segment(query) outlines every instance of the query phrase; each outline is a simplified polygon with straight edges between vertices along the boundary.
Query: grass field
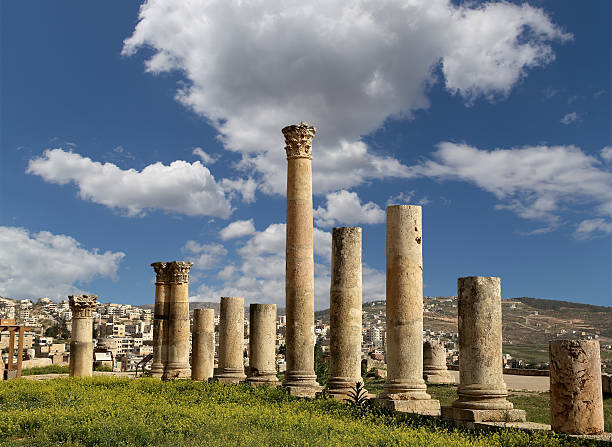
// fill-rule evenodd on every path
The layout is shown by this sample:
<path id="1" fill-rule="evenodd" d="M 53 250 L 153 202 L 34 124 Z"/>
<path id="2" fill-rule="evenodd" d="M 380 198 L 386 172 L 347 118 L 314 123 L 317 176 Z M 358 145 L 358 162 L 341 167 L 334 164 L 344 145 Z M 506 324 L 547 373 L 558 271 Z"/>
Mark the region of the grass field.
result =
<path id="1" fill-rule="evenodd" d="M 549 361 L 548 344 L 503 344 L 503 352 L 509 354 L 515 358 L 521 359 L 529 363 L 544 363 Z"/>
<path id="2" fill-rule="evenodd" d="M 22 370 L 22 376 L 38 375 L 45 374 L 69 374 L 69 365 L 47 365 L 49 366 L 27 368 Z"/>
<path id="3" fill-rule="evenodd" d="M 288 396 L 283 391 L 189 381 L 162 382 L 154 379 L 122 379 L 97 377 L 90 379 L 56 379 L 38 382 L 16 380 L 0 383 L 0 445 L 7 446 L 224 446 L 438 446 L 554 446 L 591 445 L 585 441 L 570 440 L 541 433 L 526 433 L 507 429 L 497 432 L 475 432 L 456 429 L 439 419 L 428 419 L 405 415 L 395 416 L 370 406 L 358 407 L 327 399 L 306 400 Z M 442 387 L 448 394 L 451 387 Z"/>

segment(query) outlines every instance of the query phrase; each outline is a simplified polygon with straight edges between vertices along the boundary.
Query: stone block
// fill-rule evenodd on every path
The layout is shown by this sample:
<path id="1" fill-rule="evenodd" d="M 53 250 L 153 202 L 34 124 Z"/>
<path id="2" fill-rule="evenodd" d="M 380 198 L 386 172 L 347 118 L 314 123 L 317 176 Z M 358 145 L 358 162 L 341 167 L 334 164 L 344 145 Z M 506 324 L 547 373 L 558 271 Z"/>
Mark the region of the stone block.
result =
<path id="1" fill-rule="evenodd" d="M 517 409 L 499 410 L 494 409 L 482 410 L 459 408 L 448 406 L 442 407 L 442 417 L 459 422 L 526 422 L 526 414 L 524 410 Z"/>
<path id="2" fill-rule="evenodd" d="M 394 399 L 378 398 L 374 400 L 375 405 L 383 407 L 393 411 L 405 413 L 412 413 L 431 416 L 440 416 L 441 412 L 440 408 L 440 404 L 438 400 L 428 399 L 423 400 L 409 399 Z"/>

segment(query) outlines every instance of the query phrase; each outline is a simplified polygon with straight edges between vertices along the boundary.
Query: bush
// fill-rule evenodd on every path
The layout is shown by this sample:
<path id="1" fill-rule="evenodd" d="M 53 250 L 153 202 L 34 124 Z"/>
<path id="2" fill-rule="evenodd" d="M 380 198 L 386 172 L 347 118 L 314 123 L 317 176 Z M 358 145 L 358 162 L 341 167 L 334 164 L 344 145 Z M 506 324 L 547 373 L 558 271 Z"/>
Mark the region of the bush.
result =
<path id="1" fill-rule="evenodd" d="M 47 365 L 49 366 L 35 367 L 24 369 L 22 369 L 22 376 L 38 375 L 47 374 L 69 374 L 69 365 Z"/>

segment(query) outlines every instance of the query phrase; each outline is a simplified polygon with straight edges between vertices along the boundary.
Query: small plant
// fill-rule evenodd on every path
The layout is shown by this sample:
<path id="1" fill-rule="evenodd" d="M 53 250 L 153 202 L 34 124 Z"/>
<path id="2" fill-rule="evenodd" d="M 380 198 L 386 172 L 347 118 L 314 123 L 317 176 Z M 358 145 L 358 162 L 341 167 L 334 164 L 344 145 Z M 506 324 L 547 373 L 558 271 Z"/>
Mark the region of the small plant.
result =
<path id="1" fill-rule="evenodd" d="M 367 403 L 368 399 L 368 392 L 365 388 L 363 382 L 356 382 L 352 389 L 348 393 L 347 397 L 345 400 L 351 403 L 352 405 L 361 407 Z"/>

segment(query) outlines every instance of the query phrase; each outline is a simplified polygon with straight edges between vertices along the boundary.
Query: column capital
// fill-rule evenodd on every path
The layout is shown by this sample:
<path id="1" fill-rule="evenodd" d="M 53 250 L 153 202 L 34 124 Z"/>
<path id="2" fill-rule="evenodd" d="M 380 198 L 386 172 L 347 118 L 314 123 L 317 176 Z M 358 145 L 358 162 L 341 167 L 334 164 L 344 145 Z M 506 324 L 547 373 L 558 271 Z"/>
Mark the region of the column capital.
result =
<path id="1" fill-rule="evenodd" d="M 171 263 L 165 262 L 156 262 L 151 264 L 155 271 L 156 275 L 156 283 L 165 284 L 169 282 L 169 264 Z"/>
<path id="2" fill-rule="evenodd" d="M 71 309 L 74 318 L 91 318 L 93 310 L 96 308 L 98 295 L 90 295 L 85 294 L 81 295 L 69 295 L 69 305 Z"/>
<path id="3" fill-rule="evenodd" d="M 288 160 L 299 158 L 306 158 L 312 160 L 312 141 L 316 133 L 316 129 L 314 126 L 310 126 L 306 123 L 303 122 L 298 125 L 291 125 L 283 128 L 282 132 L 285 138 L 286 145 L 285 148 Z"/>
<path id="4" fill-rule="evenodd" d="M 190 269 L 193 265 L 193 262 L 177 261 L 169 262 L 167 268 L 168 270 L 168 282 L 176 284 L 185 283 L 189 283 L 189 273 Z"/>

